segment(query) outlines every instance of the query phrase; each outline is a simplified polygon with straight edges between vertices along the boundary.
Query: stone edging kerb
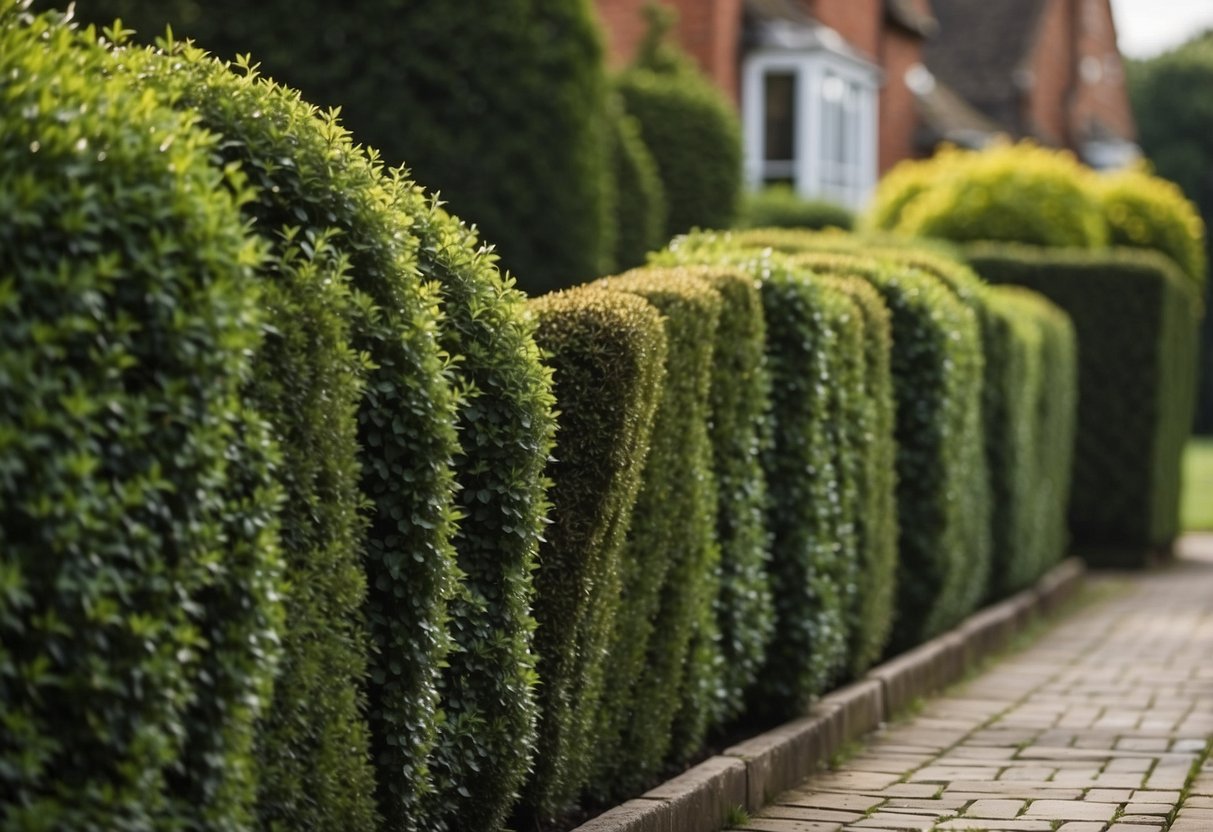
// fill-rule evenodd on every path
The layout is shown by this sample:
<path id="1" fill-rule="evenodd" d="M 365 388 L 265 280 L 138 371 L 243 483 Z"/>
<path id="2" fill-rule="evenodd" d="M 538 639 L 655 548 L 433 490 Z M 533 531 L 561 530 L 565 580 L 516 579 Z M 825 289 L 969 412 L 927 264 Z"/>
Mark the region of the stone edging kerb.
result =
<path id="1" fill-rule="evenodd" d="M 869 671 L 865 678 L 826 695 L 806 715 L 731 747 L 639 797 L 611 809 L 577 828 L 574 832 L 716 832 L 724 827 L 728 809 L 739 806 L 754 814 L 779 794 L 796 786 L 828 762 L 847 743 L 869 733 L 907 709 L 918 698 L 940 690 L 957 681 L 984 658 L 1005 649 L 1038 615 L 1054 613 L 1078 589 L 1084 574 L 1083 562 L 1073 557 L 1054 568 L 1033 587 L 970 616 L 960 626 Z"/>

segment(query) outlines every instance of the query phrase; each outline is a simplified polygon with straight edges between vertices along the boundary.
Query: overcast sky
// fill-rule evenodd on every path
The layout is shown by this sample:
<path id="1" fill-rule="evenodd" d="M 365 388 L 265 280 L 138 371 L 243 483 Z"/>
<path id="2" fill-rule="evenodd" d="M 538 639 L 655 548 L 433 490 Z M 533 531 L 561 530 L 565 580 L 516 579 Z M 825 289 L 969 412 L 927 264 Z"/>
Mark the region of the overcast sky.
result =
<path id="1" fill-rule="evenodd" d="M 1204 29 L 1213 27 L 1213 0 L 1111 0 L 1121 52 L 1128 57 L 1139 58 L 1151 57 L 1179 44 Z"/>

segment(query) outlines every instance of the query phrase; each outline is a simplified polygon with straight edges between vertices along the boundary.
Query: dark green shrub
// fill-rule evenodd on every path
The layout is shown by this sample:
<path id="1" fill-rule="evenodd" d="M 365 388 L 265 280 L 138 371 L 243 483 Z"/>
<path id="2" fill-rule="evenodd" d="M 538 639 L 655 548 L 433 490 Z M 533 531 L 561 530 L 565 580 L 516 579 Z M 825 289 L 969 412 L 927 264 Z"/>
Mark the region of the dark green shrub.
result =
<path id="1" fill-rule="evenodd" d="M 275 522 L 280 495 L 272 481 L 277 456 L 261 418 L 240 396 L 262 336 L 252 272 L 263 251 L 246 233 L 237 206 L 247 195 L 238 176 L 209 165 L 217 141 L 195 128 L 195 118 L 171 113 L 115 75 L 111 59 L 89 34 L 72 34 L 54 15 L 32 18 L 10 2 L 0 12 L 0 375 L 0 797 L 5 829 L 240 828 L 248 825 L 257 770 L 250 758 L 254 722 L 269 694 L 276 660 L 281 572 Z"/>
<path id="2" fill-rule="evenodd" d="M 765 362 L 766 328 L 760 291 L 755 280 L 742 270 L 714 267 L 687 267 L 690 272 L 720 292 L 723 301 L 713 360 L 709 426 L 717 488 L 716 535 L 721 551 L 720 592 L 713 607 L 722 669 L 698 681 L 707 689 L 697 693 L 698 700 L 712 704 L 688 707 L 685 713 L 710 718 L 707 726 L 686 727 L 681 744 L 685 753 L 697 752 L 706 727 L 741 715 L 745 696 L 765 661 L 766 646 L 773 634 L 774 616 L 769 579 L 770 537 L 764 521 L 768 497 L 761 452 L 770 444 L 770 380 Z M 693 666 L 703 668 L 709 666 L 705 659 Z M 704 625 L 700 631 L 707 634 L 713 628 Z"/>
<path id="3" fill-rule="evenodd" d="M 847 423 L 854 452 L 848 466 L 855 466 L 856 489 L 854 518 L 858 552 L 858 568 L 853 587 L 848 593 L 848 670 L 856 678 L 881 657 L 893 623 L 897 563 L 896 446 L 894 440 L 895 414 L 890 358 L 892 346 L 890 313 L 879 293 L 866 281 L 853 277 L 833 277 L 823 279 L 850 297 L 856 309 L 858 327 L 863 337 L 863 363 L 856 386 L 858 394 L 851 397 Z"/>
<path id="4" fill-rule="evenodd" d="M 368 590 L 363 602 L 354 572 L 359 550 L 291 551 L 292 579 L 315 581 L 315 595 L 292 594 L 287 649 L 291 656 L 260 739 L 259 765 L 264 769 L 258 810 L 264 823 L 285 822 L 298 829 L 373 823 L 374 809 L 366 804 L 371 775 L 364 770 L 360 720 L 369 718 L 381 814 L 393 822 L 417 818 L 420 797 L 431 788 L 426 760 L 433 746 L 438 672 L 448 645 L 443 629 L 456 574 L 450 543 L 453 515 L 451 507 L 454 405 L 443 366 L 434 293 L 417 279 L 419 230 L 426 227 L 428 206 L 413 184 L 384 172 L 355 147 L 342 127 L 300 100 L 297 93 L 266 83 L 246 68 L 230 68 L 183 44 L 165 44 L 167 56 L 136 48 L 119 53 L 127 71 L 176 105 L 197 111 L 202 124 L 221 137 L 219 163 L 238 163 L 259 196 L 244 206 L 254 226 L 278 241 L 277 255 L 289 263 L 295 244 L 305 253 L 325 238 L 340 253 L 323 280 L 350 281 L 350 341 L 368 370 L 357 414 L 362 488 L 369 518 L 361 552 Z M 362 672 L 358 632 L 368 627 L 373 648 L 368 676 Z M 284 276 L 272 266 L 265 271 L 266 281 L 281 281 Z M 313 510 L 301 506 L 297 521 L 305 525 Z M 298 448 L 295 455 L 302 464 L 310 449 Z M 438 271 L 427 252 L 426 273 Z"/>
<path id="5" fill-rule="evenodd" d="M 1107 241 L 1107 230 L 1088 169 L 1082 167 L 1068 152 L 1048 150 L 1027 142 L 974 152 L 951 150 L 944 158 L 921 163 L 920 175 L 908 172 L 896 178 L 887 198 L 877 197 L 873 224 L 909 236 L 936 237 L 956 241 L 992 240 L 1020 242 L 1047 246 L 1097 248 Z M 895 215 L 896 225 L 888 225 Z"/>
<path id="6" fill-rule="evenodd" d="M 547 510 L 545 468 L 555 427 L 549 372 L 542 367 L 533 337 L 534 322 L 525 313 L 524 297 L 501 278 L 490 255 L 467 228 L 441 210 L 417 188 L 401 208 L 413 221 L 410 231 L 418 237 L 421 272 L 438 282 L 446 321 L 440 329 L 440 344 L 457 359 L 456 378 L 462 393 L 458 426 L 462 451 L 456 456 L 457 500 L 461 514 L 454 542 L 462 580 L 449 608 L 453 648 L 442 676 L 442 706 L 444 715 L 431 765 L 436 788 L 429 829 L 444 823 L 457 830 L 496 829 L 502 824 L 531 765 L 536 718 L 531 577 Z"/>
<path id="7" fill-rule="evenodd" d="M 673 271 L 639 271 L 598 281 L 597 287 L 639 295 L 665 315 L 668 355 L 664 392 L 655 419 L 649 458 L 621 559 L 623 598 L 607 659 L 610 668 L 601 709 L 594 792 L 617 797 L 634 793 L 657 773 L 671 746 L 671 727 L 681 705 L 688 650 L 702 608 L 711 608 L 717 593 L 719 550 L 713 536 L 716 502 L 708 424 L 713 345 L 721 307 L 720 293 L 692 275 Z"/>
<path id="8" fill-rule="evenodd" d="M 648 7 L 649 31 L 638 49 L 636 63 L 615 81 L 627 110 L 640 124 L 642 139 L 655 160 L 669 210 L 663 236 L 667 239 L 695 228 L 726 228 L 732 225 L 738 208 L 741 189 L 741 131 L 735 109 L 699 71 L 691 59 L 664 39 L 674 20 L 672 9 L 652 2 Z"/>
<path id="9" fill-rule="evenodd" d="M 842 549 L 840 486 L 830 423 L 834 398 L 830 388 L 839 364 L 836 333 L 826 324 L 832 315 L 850 310 L 850 302 L 771 254 L 732 247 L 727 236 L 703 234 L 683 238 L 657 261 L 725 265 L 741 269 L 760 282 L 767 333 L 766 361 L 770 375 L 772 438 L 762 458 L 769 496 L 766 521 L 771 535 L 770 580 L 776 622 L 764 665 L 747 697 L 750 713 L 786 718 L 801 711 L 815 696 L 823 692 L 844 665 L 846 645 L 845 578 L 854 572 Z"/>
<path id="10" fill-rule="evenodd" d="M 232 0 L 85 0 L 76 7 L 83 18 L 108 25 L 116 16 L 150 38 L 170 24 L 175 32 L 226 58 L 252 52 L 268 76 L 303 91 L 308 101 L 341 109 L 343 120 L 361 142 L 380 150 L 390 164 L 407 162 L 415 180 L 443 197 L 453 212 L 479 227 L 485 239 L 498 243 L 503 263 L 528 291 L 541 291 L 601 274 L 609 268 L 611 209 L 605 99 L 608 90 L 599 35 L 589 0 L 513 0 L 485 4 L 422 0 L 335 5 L 315 0 L 250 2 Z"/>
<path id="11" fill-rule="evenodd" d="M 791 187 L 779 185 L 748 193 L 743 196 L 737 226 L 743 228 L 786 228 L 819 229 L 834 228 L 850 231 L 854 224 L 854 215 L 846 208 L 829 202 L 805 199 L 796 194 Z"/>
<path id="12" fill-rule="evenodd" d="M 1078 343 L 1078 424 L 1069 525 L 1076 541 L 1097 564 L 1139 564 L 1149 548 L 1168 546 L 1178 531 L 1179 459 L 1190 425 L 1194 397 L 1195 328 L 1200 304 L 1193 285 L 1169 260 L 1154 253 L 1120 249 L 1105 253 L 1043 251 L 1029 248 L 981 246 L 970 249 L 969 260 L 977 271 L 992 282 L 1023 285 L 1046 296 L 1072 316 Z"/>
<path id="13" fill-rule="evenodd" d="M 1173 182 L 1130 169 L 1100 178 L 1097 193 L 1109 228 L 1112 245 L 1158 250 L 1173 259 L 1185 274 L 1203 288 L 1207 270 L 1204 224 L 1195 206 Z"/>
<path id="14" fill-rule="evenodd" d="M 624 293 L 582 288 L 534 299 L 529 305 L 538 322 L 536 338 L 553 373 L 559 428 L 548 475 L 553 481 L 551 522 L 539 551 L 534 612 L 538 625 L 535 638 L 541 712 L 534 770 L 524 796 L 523 811 L 540 818 L 552 818 L 568 807 L 586 785 L 593 752 L 593 729 L 606 671 L 606 652 L 620 599 L 620 554 L 644 469 L 654 418 L 665 379 L 666 335 L 660 314 L 642 298 Z"/>
<path id="15" fill-rule="evenodd" d="M 1016 286 L 995 286 L 990 293 L 992 305 L 1001 311 L 1006 325 L 1026 332 L 1013 341 L 1022 354 L 1008 367 L 1008 376 L 1026 375 L 1028 381 L 1013 387 L 1021 398 L 1006 398 L 1007 431 L 1028 445 L 1027 459 L 1030 472 L 1022 497 L 1016 501 L 1018 517 L 1013 527 L 1022 553 L 1011 568 L 994 574 L 1006 581 L 1002 591 L 1009 592 L 1031 583 L 1061 559 L 1068 543 L 1067 516 L 1077 400 L 1077 353 L 1073 325 L 1066 313 L 1038 293 Z"/>
<path id="16" fill-rule="evenodd" d="M 615 186 L 615 267 L 624 269 L 642 265 L 648 253 L 661 247 L 664 242 L 667 211 L 664 191 L 655 161 L 641 137 L 639 123 L 624 111 L 621 101 L 615 100 L 612 117 L 612 157 Z"/>

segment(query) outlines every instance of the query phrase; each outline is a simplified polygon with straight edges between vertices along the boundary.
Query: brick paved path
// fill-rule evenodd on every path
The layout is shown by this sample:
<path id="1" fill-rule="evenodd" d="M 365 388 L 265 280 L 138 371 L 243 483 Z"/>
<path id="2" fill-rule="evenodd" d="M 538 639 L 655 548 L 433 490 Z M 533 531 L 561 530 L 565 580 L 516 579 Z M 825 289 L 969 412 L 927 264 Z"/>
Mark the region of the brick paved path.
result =
<path id="1" fill-rule="evenodd" d="M 987 830 L 991 832 L 1182 832 L 1213 831 L 1213 758 L 1197 773 L 1213 731 L 1213 536 L 1186 538 L 1182 558 L 1174 567 L 1131 577 L 1127 587 L 1061 621 L 1027 649 L 1009 657 L 946 695 L 932 700 L 913 718 L 872 735 L 856 756 L 785 794 L 742 828 L 770 832 L 836 832 L 840 830 Z"/>

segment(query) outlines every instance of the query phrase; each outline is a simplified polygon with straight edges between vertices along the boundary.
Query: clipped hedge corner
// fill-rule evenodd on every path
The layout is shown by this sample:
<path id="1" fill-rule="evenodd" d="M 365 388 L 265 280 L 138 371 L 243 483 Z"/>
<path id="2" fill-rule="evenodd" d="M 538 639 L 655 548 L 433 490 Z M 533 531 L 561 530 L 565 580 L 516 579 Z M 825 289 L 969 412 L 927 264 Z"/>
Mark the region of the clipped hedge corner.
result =
<path id="1" fill-rule="evenodd" d="M 551 523 L 539 551 L 534 612 L 538 625 L 535 637 L 541 715 L 534 768 L 520 811 L 540 819 L 551 819 L 569 807 L 587 784 L 593 757 L 593 729 L 607 669 L 606 651 L 620 602 L 620 555 L 645 466 L 654 419 L 665 380 L 667 342 L 662 317 L 644 298 L 620 292 L 581 288 L 533 299 L 528 305 L 537 322 L 536 339 L 553 374 L 559 428 L 548 475 L 553 482 Z"/>

